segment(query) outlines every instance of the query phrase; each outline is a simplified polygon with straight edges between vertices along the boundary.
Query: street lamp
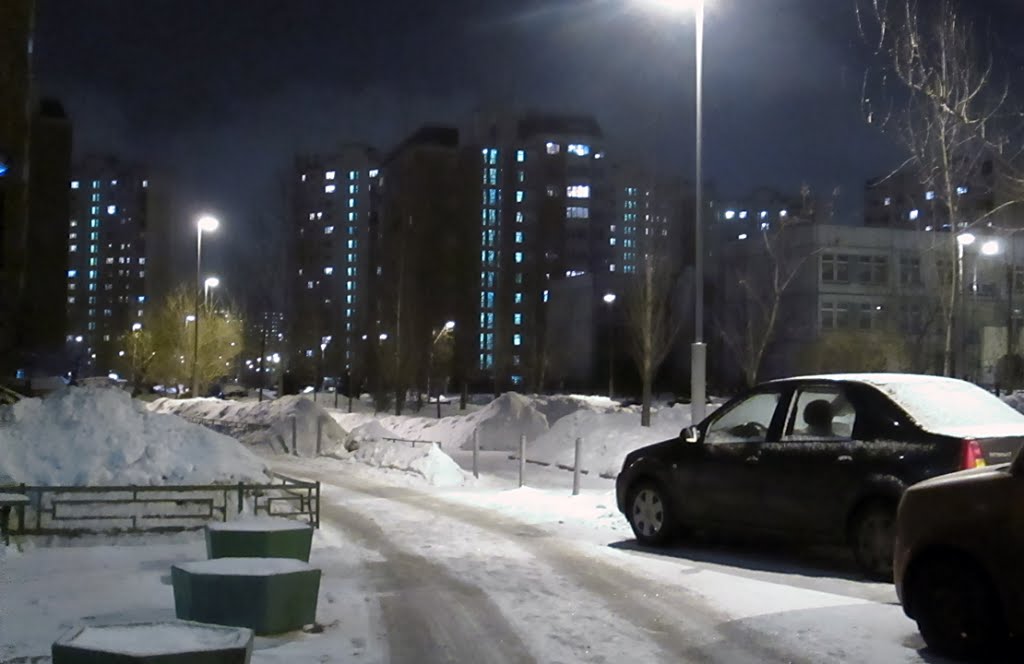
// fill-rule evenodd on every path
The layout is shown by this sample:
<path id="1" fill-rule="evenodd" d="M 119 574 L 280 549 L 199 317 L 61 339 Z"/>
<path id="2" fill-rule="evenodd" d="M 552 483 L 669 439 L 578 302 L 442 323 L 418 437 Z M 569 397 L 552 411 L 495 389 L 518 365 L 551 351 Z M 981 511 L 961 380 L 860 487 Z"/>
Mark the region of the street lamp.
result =
<path id="1" fill-rule="evenodd" d="M 705 8 L 706 0 L 640 0 L 662 11 L 677 12 L 693 12 L 695 23 L 695 70 L 696 141 L 695 146 L 695 219 L 694 235 L 695 253 L 695 326 L 694 341 L 691 347 L 691 419 L 694 425 L 702 421 L 706 414 L 706 364 L 707 348 L 703 338 L 704 299 L 703 198 L 703 76 Z"/>
<path id="2" fill-rule="evenodd" d="M 209 294 L 210 290 L 219 287 L 221 281 L 216 277 L 212 276 L 205 279 L 204 284 L 204 306 L 209 307 Z"/>
<path id="3" fill-rule="evenodd" d="M 141 323 L 137 322 L 132 325 L 132 331 L 135 332 L 141 331 L 142 327 L 143 327 Z"/>
<path id="4" fill-rule="evenodd" d="M 453 331 L 456 325 L 455 321 L 448 320 L 441 328 L 435 336 L 432 342 L 429 350 L 428 367 L 428 382 L 427 386 L 428 400 L 432 392 L 431 385 L 434 369 L 434 362 L 435 348 L 442 338 Z M 436 401 L 436 406 L 437 418 L 440 419 L 441 415 L 441 387 L 439 386 L 437 390 Z"/>
<path id="5" fill-rule="evenodd" d="M 321 353 L 319 357 L 320 360 L 318 369 L 318 373 L 315 385 L 314 386 L 314 402 L 317 402 L 317 394 L 320 386 L 323 380 L 323 368 L 325 351 L 332 339 L 332 335 L 322 336 L 320 347 Z"/>
<path id="6" fill-rule="evenodd" d="M 607 312 L 608 346 L 608 360 L 609 380 L 608 395 L 610 399 L 613 398 L 613 392 L 614 382 L 613 384 L 614 349 L 612 328 L 613 324 L 612 306 L 618 297 L 613 293 L 606 293 L 602 299 L 608 305 Z"/>
<path id="7" fill-rule="evenodd" d="M 197 231 L 196 276 L 194 299 L 195 324 L 193 332 L 193 345 L 192 386 L 192 394 L 193 398 L 197 396 L 199 391 L 197 370 L 198 364 L 199 332 L 199 302 L 201 286 L 201 269 L 202 239 L 204 232 L 209 233 L 216 231 L 219 226 L 219 219 L 209 215 L 203 215 L 196 221 Z"/>

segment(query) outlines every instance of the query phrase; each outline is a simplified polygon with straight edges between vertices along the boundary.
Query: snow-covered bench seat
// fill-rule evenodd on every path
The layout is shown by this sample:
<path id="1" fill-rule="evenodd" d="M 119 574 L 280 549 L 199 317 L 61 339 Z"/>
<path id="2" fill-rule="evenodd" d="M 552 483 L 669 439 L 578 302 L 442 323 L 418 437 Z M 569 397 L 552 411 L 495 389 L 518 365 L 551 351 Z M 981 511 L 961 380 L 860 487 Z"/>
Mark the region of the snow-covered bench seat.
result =
<path id="1" fill-rule="evenodd" d="M 290 558 L 308 562 L 312 543 L 313 528 L 310 524 L 279 517 L 261 517 L 208 524 L 206 531 L 207 556 L 211 559 L 233 557 Z"/>
<path id="2" fill-rule="evenodd" d="M 173 622 L 77 627 L 68 631 L 51 646 L 53 664 L 93 664 L 100 662 L 115 664 L 129 664 L 155 662 L 162 664 L 247 664 L 250 660 L 253 644 L 253 632 L 249 629 L 179 621 Z"/>
<path id="3" fill-rule="evenodd" d="M 258 635 L 274 634 L 296 630 L 315 622 L 321 571 L 305 562 L 288 558 L 248 558 L 234 557 L 172 565 L 172 580 L 177 618 L 185 620 L 250 628 Z"/>

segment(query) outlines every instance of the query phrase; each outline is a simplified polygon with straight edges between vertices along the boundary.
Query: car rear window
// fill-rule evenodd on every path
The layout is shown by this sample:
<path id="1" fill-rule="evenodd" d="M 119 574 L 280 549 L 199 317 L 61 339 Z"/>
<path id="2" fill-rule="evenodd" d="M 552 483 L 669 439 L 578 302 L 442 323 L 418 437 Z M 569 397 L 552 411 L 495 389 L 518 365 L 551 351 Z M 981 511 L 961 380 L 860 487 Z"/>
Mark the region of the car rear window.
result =
<path id="1" fill-rule="evenodd" d="M 937 379 L 932 381 L 878 384 L 873 385 L 888 396 L 898 405 L 924 430 L 943 435 L 979 437 L 1013 435 L 1024 435 L 1024 416 L 987 391 L 964 381 Z"/>

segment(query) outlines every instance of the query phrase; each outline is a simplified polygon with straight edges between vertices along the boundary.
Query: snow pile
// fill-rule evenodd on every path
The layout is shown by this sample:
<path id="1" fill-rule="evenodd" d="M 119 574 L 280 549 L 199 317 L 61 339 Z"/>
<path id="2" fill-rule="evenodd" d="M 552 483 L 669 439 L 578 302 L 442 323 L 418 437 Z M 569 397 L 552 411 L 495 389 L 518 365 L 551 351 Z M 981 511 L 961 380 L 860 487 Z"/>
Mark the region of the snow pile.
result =
<path id="1" fill-rule="evenodd" d="M 232 483 L 240 481 L 267 482 L 266 465 L 246 448 L 233 439 L 169 415 L 150 412 L 122 390 L 97 388 L 67 388 L 40 399 L 24 399 L 11 406 L 0 406 L 0 482 L 26 483 L 32 485 L 94 485 L 131 484 L 146 485 Z"/>
<path id="2" fill-rule="evenodd" d="M 551 427 L 559 420 L 580 410 L 588 410 L 598 412 L 613 412 L 623 410 L 619 403 L 607 397 L 599 396 L 571 395 L 555 395 L 549 396 L 539 395 L 531 397 L 532 405 L 547 418 L 548 423 Z"/>
<path id="3" fill-rule="evenodd" d="M 651 427 L 641 427 L 639 414 L 631 412 L 599 412 L 592 410 L 579 410 L 557 421 L 551 429 L 527 448 L 527 459 L 572 467 L 574 460 L 576 437 L 582 438 L 581 461 L 582 468 L 592 473 L 615 475 L 620 471 L 624 458 L 629 452 L 649 444 L 677 437 L 682 429 L 690 425 L 690 406 L 676 406 L 662 409 L 653 414 Z"/>
<path id="4" fill-rule="evenodd" d="M 528 443 L 548 430 L 547 418 L 533 404 L 532 400 L 516 393 L 505 393 L 486 406 L 466 415 L 445 417 L 440 419 L 414 416 L 373 415 L 369 413 L 347 413 L 333 412 L 333 418 L 345 429 L 351 431 L 370 422 L 375 422 L 392 434 L 387 436 L 409 440 L 438 442 L 444 449 L 472 449 L 474 431 L 479 431 L 481 450 L 514 450 L 518 448 L 520 434 L 526 434 Z"/>
<path id="5" fill-rule="evenodd" d="M 351 430 L 344 441 L 344 449 L 349 452 L 358 450 L 362 446 L 367 443 L 382 442 L 389 442 L 389 439 L 395 439 L 399 437 L 393 432 L 385 428 L 377 420 L 372 420 Z"/>
<path id="6" fill-rule="evenodd" d="M 373 442 L 365 441 L 352 454 L 350 458 L 368 465 L 407 472 L 421 476 L 432 485 L 440 487 L 461 486 L 465 480 L 465 475 L 457 463 L 436 445 L 405 445 L 396 442 L 382 441 Z"/>
<path id="7" fill-rule="evenodd" d="M 315 457 L 317 450 L 317 422 L 320 420 L 321 450 L 329 450 L 344 442 L 347 433 L 321 405 L 304 396 L 293 395 L 274 400 L 260 402 L 244 401 L 228 401 L 217 399 L 159 399 L 150 404 L 150 408 L 158 412 L 172 412 L 192 420 L 230 429 L 231 425 L 245 425 L 247 429 L 233 432 L 242 442 L 252 445 L 268 445 L 273 451 L 283 453 L 290 452 L 292 447 L 292 418 L 295 418 L 297 450 L 300 456 Z"/>
<path id="8" fill-rule="evenodd" d="M 1016 391 L 1001 397 L 1004 402 L 1019 412 L 1024 413 L 1024 391 Z"/>

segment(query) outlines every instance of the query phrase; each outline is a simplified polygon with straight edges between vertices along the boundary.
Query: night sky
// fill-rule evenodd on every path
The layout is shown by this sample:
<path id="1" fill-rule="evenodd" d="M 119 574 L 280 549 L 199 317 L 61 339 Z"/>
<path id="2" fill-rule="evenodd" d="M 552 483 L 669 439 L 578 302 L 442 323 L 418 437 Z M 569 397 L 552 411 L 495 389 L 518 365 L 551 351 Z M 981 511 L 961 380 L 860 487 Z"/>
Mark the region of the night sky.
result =
<path id="1" fill-rule="evenodd" d="M 175 170 L 193 208 L 217 211 L 231 240 L 211 249 L 215 260 L 237 262 L 255 240 L 250 220 L 273 203 L 274 173 L 286 167 L 295 151 L 327 150 L 344 141 L 364 141 L 387 149 L 423 122 L 457 122 L 477 105 L 502 103 L 548 110 L 593 113 L 602 124 L 614 153 L 667 170 L 693 173 L 693 19 L 658 13 L 640 0 L 427 0 L 358 2 L 346 0 L 37 0 L 36 72 L 40 93 L 62 99 L 74 123 L 76 153 L 111 152 Z M 842 186 L 841 211 L 851 218 L 859 213 L 862 182 L 901 161 L 897 146 L 863 123 L 859 101 L 867 59 L 854 19 L 853 0 L 708 0 L 705 100 L 707 175 L 723 193 L 740 195 L 761 184 L 796 191 L 804 180 L 820 193 Z M 1024 4 L 1016 0 L 974 0 L 968 5 L 990 20 L 1011 48 L 1024 30 Z"/>

